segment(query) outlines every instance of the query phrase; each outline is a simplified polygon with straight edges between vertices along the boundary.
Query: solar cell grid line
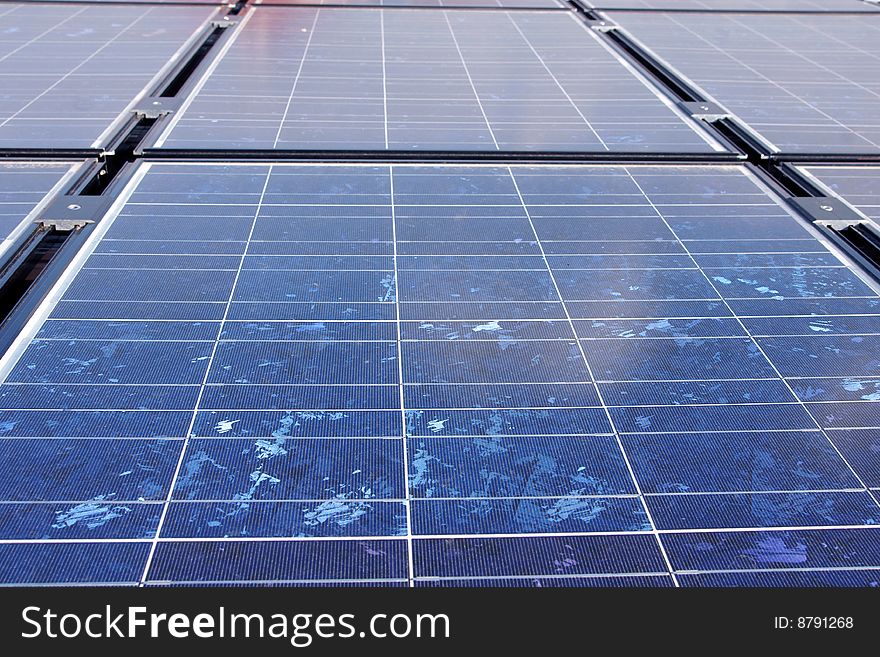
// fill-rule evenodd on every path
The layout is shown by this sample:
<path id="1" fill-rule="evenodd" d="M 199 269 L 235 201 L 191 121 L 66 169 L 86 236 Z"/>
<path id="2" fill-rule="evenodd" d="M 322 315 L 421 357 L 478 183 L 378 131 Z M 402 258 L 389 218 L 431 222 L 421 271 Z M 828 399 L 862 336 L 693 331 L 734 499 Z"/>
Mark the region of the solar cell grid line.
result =
<path id="1" fill-rule="evenodd" d="M 43 454 L 8 481 L 0 558 L 25 560 L 50 546 L 66 562 L 94 546 L 116 551 L 127 540 L 148 551 L 156 538 L 157 509 L 167 509 L 146 583 L 367 580 L 387 583 L 424 585 L 471 578 L 549 578 L 568 573 L 567 583 L 589 584 L 602 575 L 673 583 L 616 440 L 622 441 L 664 547 L 669 534 L 676 576 L 694 566 L 689 535 L 708 542 L 723 561 L 732 549 L 779 569 L 759 543 L 826 540 L 847 547 L 871 568 L 863 526 L 877 520 L 878 506 L 817 427 L 777 409 L 802 407 L 779 374 L 756 363 L 725 377 L 723 361 L 740 357 L 719 343 L 749 341 L 732 309 L 713 320 L 683 323 L 656 303 L 674 304 L 682 294 L 665 292 L 665 277 L 706 272 L 763 284 L 777 276 L 776 298 L 793 272 L 806 295 L 821 283 L 877 331 L 876 304 L 841 267 L 828 267 L 834 255 L 740 167 L 371 165 L 215 164 L 145 164 L 109 218 L 57 303 L 50 302 L 5 362 L 3 462 L 19 463 L 15 449 Z M 649 426 L 626 427 L 632 406 L 654 423 L 668 410 L 703 413 L 713 424 L 658 434 Z M 40 482 L 64 462 L 52 450 L 60 439 L 96 481 L 71 478 L 42 500 Z M 636 349 L 616 357 L 629 367 L 619 384 L 589 374 L 606 368 L 609 336 Z M 616 307 L 584 305 L 617 292 L 651 319 L 627 324 Z M 660 354 L 673 385 L 654 386 L 633 368 Z M 870 472 L 869 442 L 848 434 L 847 457 L 860 473 Z M 797 242 L 772 258 L 807 258 L 799 266 L 765 260 L 766 244 L 755 237 Z M 624 255 L 592 237 L 597 224 L 630 237 Z M 760 405 L 760 416 L 711 415 L 741 401 Z M 573 340 L 572 326 L 607 341 L 600 349 Z M 146 554 L 138 550 L 125 556 L 126 569 L 141 575 Z M 661 257 L 680 256 L 679 267 L 651 269 L 657 251 Z M 859 353 L 838 356 L 845 368 L 867 362 Z M 628 276 L 656 272 L 657 279 L 608 279 L 604 272 Z M 746 293 L 715 294 L 718 309 Z M 834 280 L 812 278 L 817 253 L 824 271 Z M 778 314 L 790 315 L 787 297 L 774 300 Z M 114 302 L 112 288 L 142 301 Z M 837 567 L 816 550 L 819 570 Z M 771 427 L 763 418 L 788 418 L 786 427 Z M 574 278 L 587 271 L 599 286 Z M 714 259 L 709 267 L 695 261 L 706 253 Z M 101 444 L 102 456 L 80 445 Z M 769 354 L 785 366 L 786 351 Z M 213 241 L 198 240 L 210 225 Z"/>
<path id="2" fill-rule="evenodd" d="M 530 151 L 715 154 L 725 149 L 696 123 L 684 117 L 674 105 L 577 19 L 566 12 L 442 11 L 430 12 L 402 9 L 254 8 L 244 17 L 226 51 L 212 63 L 190 97 L 154 145 L 159 149 L 282 150 L 427 150 L 449 152 Z M 284 50 L 267 51 L 266 42 L 284 42 Z M 292 94 L 290 80 L 298 77 L 298 82 Z"/>
<path id="3" fill-rule="evenodd" d="M 29 4 L 0 7 L 8 28 L 0 40 L 0 81 L 7 93 L 0 104 L 0 149 L 81 149 L 100 148 L 124 111 L 145 88 L 168 68 L 207 19 L 218 10 L 214 7 L 166 7 L 161 11 L 174 19 L 159 26 L 152 24 L 156 6 Z"/>
<path id="4" fill-rule="evenodd" d="M 805 155 L 812 153 L 851 155 L 878 154 L 878 126 L 872 118 L 880 98 L 880 84 L 875 67 L 863 65 L 879 57 L 872 46 L 880 32 L 880 14 L 855 15 L 716 15 L 669 13 L 612 13 L 608 15 L 659 57 L 666 67 L 703 91 L 707 98 L 724 106 L 763 139 L 768 149 L 788 155 Z M 859 60 L 853 59 L 853 51 L 859 52 Z M 847 34 L 845 40 L 836 34 Z"/>
<path id="5" fill-rule="evenodd" d="M 870 219 L 880 222 L 880 167 L 874 166 L 849 166 L 845 165 L 829 166 L 797 165 L 797 169 L 801 174 L 809 177 L 812 181 L 828 191 L 829 195 L 836 195 Z"/>
<path id="6" fill-rule="evenodd" d="M 25 233 L 37 214 L 45 205 L 49 197 L 61 190 L 73 175 L 76 165 L 72 163 L 60 162 L 34 162 L 13 161 L 0 163 L 0 260 L 19 236 Z"/>

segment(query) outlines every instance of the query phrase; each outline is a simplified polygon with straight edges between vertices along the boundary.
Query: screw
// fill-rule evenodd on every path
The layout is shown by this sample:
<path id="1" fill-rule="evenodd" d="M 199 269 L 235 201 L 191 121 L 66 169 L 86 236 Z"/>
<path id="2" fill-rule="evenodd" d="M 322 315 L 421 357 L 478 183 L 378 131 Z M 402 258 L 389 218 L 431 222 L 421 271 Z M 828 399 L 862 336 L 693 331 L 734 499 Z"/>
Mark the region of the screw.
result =
<path id="1" fill-rule="evenodd" d="M 820 205 L 820 209 L 822 209 L 824 211 L 829 212 L 833 211 L 833 207 L 829 205 L 825 204 L 827 205 Z"/>
<path id="2" fill-rule="evenodd" d="M 67 207 L 67 209 L 72 210 L 77 210 L 81 209 L 81 206 L 77 204 L 69 204 Z"/>
<path id="3" fill-rule="evenodd" d="M 701 105 L 700 108 L 701 110 L 705 111 L 709 111 L 709 106 L 705 105 Z"/>

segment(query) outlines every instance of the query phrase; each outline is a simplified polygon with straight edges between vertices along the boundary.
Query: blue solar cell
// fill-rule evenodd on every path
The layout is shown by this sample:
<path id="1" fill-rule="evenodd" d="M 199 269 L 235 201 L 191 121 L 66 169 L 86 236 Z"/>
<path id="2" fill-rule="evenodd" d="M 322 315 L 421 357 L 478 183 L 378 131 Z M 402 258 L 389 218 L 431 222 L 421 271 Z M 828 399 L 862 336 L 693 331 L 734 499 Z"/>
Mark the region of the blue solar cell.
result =
<path id="1" fill-rule="evenodd" d="M 818 490 L 860 488 L 850 469 L 822 433 L 804 431 L 800 432 L 705 433 L 672 435 L 629 434 L 620 437 L 643 491 L 653 493 L 700 492 L 724 491 L 729 492 L 795 490 Z"/>
<path id="2" fill-rule="evenodd" d="M 150 547 L 149 543 L 116 543 L 110 542 L 94 543 L 82 542 L 78 543 L 54 543 L 0 544 L 0 581 L 9 584 L 122 584 L 135 584 L 140 580 Z"/>
<path id="3" fill-rule="evenodd" d="M 241 502 L 264 500 L 335 500 L 342 503 L 347 500 L 404 499 L 403 446 L 400 440 L 355 439 L 339 440 L 293 438 L 282 436 L 247 440 L 222 437 L 207 439 L 193 439 L 189 443 L 174 490 L 174 498 L 179 500 Z M 231 418 L 227 423 L 236 424 Z"/>
<path id="4" fill-rule="evenodd" d="M 447 577 L 577 575 L 619 573 L 624 574 L 666 572 L 666 567 L 654 536 L 636 534 L 550 537 L 439 539 L 420 539 L 413 542 L 414 570 L 416 577 Z"/>
<path id="5" fill-rule="evenodd" d="M 460 321 L 470 320 L 476 323 L 485 323 L 488 317 L 494 318 L 494 321 L 540 319 L 555 320 L 566 320 L 565 309 L 560 302 L 467 302 L 435 303 L 401 302 L 399 307 L 402 321 L 415 320 L 432 322 L 437 320 Z"/>
<path id="6" fill-rule="evenodd" d="M 496 408 L 578 407 L 601 405 L 594 386 L 590 384 L 478 384 L 474 385 L 408 384 L 404 387 L 404 407 L 411 408 L 438 409 L 443 408 L 469 408 L 473 409 Z"/>
<path id="7" fill-rule="evenodd" d="M 574 337 L 569 321 L 503 321 L 494 320 L 487 322 L 479 322 L 443 321 L 401 322 L 401 340 L 414 340 L 461 341 L 472 340 L 495 341 L 502 345 L 521 340 L 569 340 Z"/>
<path id="8" fill-rule="evenodd" d="M 817 492 L 813 493 L 781 493 L 718 495 L 663 495 L 646 497 L 646 503 L 659 530 L 761 527 L 790 527 L 880 524 L 880 508 L 867 492 Z"/>
<path id="9" fill-rule="evenodd" d="M 737 319 L 720 317 L 713 318 L 693 318 L 685 319 L 677 318 L 635 321 L 631 320 L 600 319 L 588 320 L 576 320 L 573 325 L 581 338 L 665 338 L 746 337 L 747 334 Z"/>
<path id="10" fill-rule="evenodd" d="M 835 403 L 809 403 L 805 405 L 822 428 L 835 429 L 858 428 L 880 428 L 880 405 L 876 401 L 870 401 Z"/>
<path id="11" fill-rule="evenodd" d="M 724 298 L 749 298 L 766 296 L 825 297 L 863 296 L 872 294 L 872 290 L 853 272 L 843 266 L 822 268 L 767 268 L 706 269 L 706 273 L 711 277 L 713 283 Z"/>
<path id="12" fill-rule="evenodd" d="M 4 501 L 83 501 L 112 500 L 116 501 L 161 500 L 165 498 L 182 448 L 182 441 L 142 440 L 65 440 L 54 437 L 50 439 L 0 439 L 0 461 L 4 475 L 0 480 L 0 498 Z"/>
<path id="13" fill-rule="evenodd" d="M 717 301 L 684 301 L 680 300 L 640 301 L 621 300 L 617 301 L 596 301 L 588 302 L 568 301 L 565 305 L 572 318 L 583 319 L 647 319 L 658 321 L 680 318 L 706 318 L 727 317 L 734 314 L 731 310 L 721 299 Z"/>
<path id="14" fill-rule="evenodd" d="M 200 541 L 176 543 L 159 543 L 147 578 L 152 581 L 189 582 L 235 582 L 239 581 L 274 582 L 305 580 L 380 580 L 405 578 L 407 570 L 406 542 L 401 540 L 365 541 L 335 541 L 211 542 Z"/>
<path id="15" fill-rule="evenodd" d="M 405 503 L 367 500 L 350 500 L 342 498 L 319 501 L 278 502 L 254 502 L 247 500 L 195 503 L 171 503 L 161 534 L 166 538 L 222 538 L 226 537 L 277 538 L 293 537 L 302 538 L 375 536 L 404 536 L 407 532 L 407 517 Z"/>
<path id="16" fill-rule="evenodd" d="M 742 532 L 670 534 L 664 537 L 664 544 L 674 567 L 679 570 L 734 570 L 802 568 L 848 568 L 880 566 L 880 545 L 876 529 L 817 529 L 813 530 L 792 530 L 768 532 Z"/>
<path id="17" fill-rule="evenodd" d="M 222 302 L 158 302 L 92 301 L 75 301 L 62 299 L 54 308 L 51 314 L 52 319 L 93 320 L 136 320 L 140 319 L 155 320 L 202 321 L 218 321 L 223 319 L 226 304 Z"/>
<path id="18" fill-rule="evenodd" d="M 773 337 L 761 338 L 759 343 L 784 376 L 872 376 L 880 371 L 880 335 L 866 336 L 823 336 Z"/>
<path id="19" fill-rule="evenodd" d="M 772 571 L 687 574 L 678 575 L 677 579 L 680 586 L 685 587 L 765 587 L 769 588 L 792 587 L 808 588 L 829 587 L 880 587 L 880 569 L 861 570 Z"/>
<path id="20" fill-rule="evenodd" d="M 207 380 L 212 383 L 243 383 L 256 384 L 285 383 L 294 378 L 301 383 L 383 384 L 398 382 L 397 348 L 395 343 L 387 342 L 295 342 L 232 341 L 220 343 L 212 359 L 212 367 Z"/>
<path id="21" fill-rule="evenodd" d="M 554 436 L 540 437 L 422 437 L 409 439 L 409 457 L 412 474 L 410 480 L 411 495 L 416 498 L 523 498 L 530 497 L 582 498 L 586 496 L 627 495 L 636 492 L 627 470 L 626 463 L 614 438 L 607 436 Z"/>
<path id="22" fill-rule="evenodd" d="M 111 501 L 91 500 L 82 502 L 28 503 L 0 503 L 0 539 L 29 540 L 69 540 L 152 539 L 157 531 L 163 507 L 161 503 L 144 503 L 133 501 L 115 502 Z"/>
<path id="23" fill-rule="evenodd" d="M 199 407 L 208 410 L 228 410 L 261 408 L 265 410 L 306 409 L 335 411 L 352 409 L 393 409 L 399 407 L 399 388 L 395 385 L 311 385 L 212 385 L 205 386 Z"/>
<path id="24" fill-rule="evenodd" d="M 62 163 L 58 164 L 27 162 L 7 162 L 0 165 L 0 255 L 6 250 L 8 245 L 5 240 L 10 239 L 27 227 L 28 222 L 27 217 L 41 202 L 46 196 L 64 177 L 67 172 L 71 170 L 71 166 Z"/>
<path id="25" fill-rule="evenodd" d="M 0 409 L 57 409 L 61 408 L 83 410 L 117 409 L 130 411 L 188 409 L 195 405 L 200 389 L 198 385 L 176 384 L 172 386 L 140 385 L 129 384 L 122 386 L 117 385 L 45 384 L 0 384 Z"/>
<path id="26" fill-rule="evenodd" d="M 4 419 L 0 423 L 0 437 L 28 438 L 32 437 L 65 438 L 86 437 L 95 438 L 185 438 L 191 412 L 160 410 L 145 411 L 135 410 L 96 410 L 88 411 L 66 410 L 16 410 L 3 412 Z"/>
<path id="27" fill-rule="evenodd" d="M 43 324 L 36 336 L 37 339 L 54 340 L 103 340 L 107 341 L 122 340 L 160 340 L 183 341 L 215 340 L 221 326 L 219 322 L 192 322 L 106 321 L 77 321 L 49 320 Z"/>
<path id="28" fill-rule="evenodd" d="M 599 272 L 591 271 L 568 271 L 556 272 L 556 277 L 563 300 L 583 301 L 594 300 L 715 299 L 719 296 L 700 270 L 670 270 L 648 269 L 644 270 Z"/>
<path id="29" fill-rule="evenodd" d="M 223 422 L 230 414 L 226 411 L 204 411 L 196 414 L 193 429 L 193 436 L 209 437 L 223 435 L 231 438 L 238 437 L 260 438 L 279 435 L 294 437 L 393 437 L 401 435 L 401 420 L 399 411 L 372 411 L 358 410 L 336 411 L 248 411 L 236 411 L 235 416 L 238 421 L 228 430 Z"/>
<path id="30" fill-rule="evenodd" d="M 413 436 L 450 435 L 500 436 L 509 435 L 534 436 L 539 435 L 604 434 L 612 432 L 603 408 L 563 409 L 552 408 L 489 410 L 435 410 L 431 411 L 407 410 L 407 433 Z"/>
<path id="31" fill-rule="evenodd" d="M 570 533 L 613 531 L 651 531 L 651 525 L 639 498 L 565 498 L 522 499 L 468 498 L 453 500 L 416 500 L 411 502 L 412 528 L 415 535 Z"/>
<path id="32" fill-rule="evenodd" d="M 868 487 L 880 487 L 880 436 L 876 428 L 865 430 L 831 430 L 827 432 L 829 436 L 851 466 Z"/>
<path id="33" fill-rule="evenodd" d="M 21 359 L 7 380 L 11 382 L 42 383 L 141 383 L 192 384 L 201 383 L 212 351 L 212 342 L 154 342 L 67 340 L 38 340 L 33 342 L 27 356 Z"/>
<path id="34" fill-rule="evenodd" d="M 404 302 L 506 301 L 549 301 L 558 299 L 551 277 L 548 272 L 516 271 L 500 271 L 471 269 L 467 271 L 405 271 L 399 273 L 399 290 L 400 300 Z"/>
<path id="35" fill-rule="evenodd" d="M 753 336 L 833 334 L 854 333 L 870 334 L 878 331 L 878 316 L 833 316 L 811 317 L 783 317 L 751 318 L 743 320 L 745 325 Z"/>
<path id="36" fill-rule="evenodd" d="M 739 378 L 745 373 L 754 378 L 773 377 L 776 372 L 752 340 L 740 338 L 723 339 L 713 338 L 705 339 L 681 338 L 652 340 L 648 351 L 639 341 L 627 340 L 585 340 L 581 342 L 588 358 L 592 362 L 597 380 L 621 381 L 632 380 L 675 380 Z"/>
<path id="37" fill-rule="evenodd" d="M 704 406 L 649 406 L 608 409 L 618 432 L 663 432 L 674 433 L 688 431 L 698 432 L 713 431 L 735 431 L 764 430 L 768 431 L 810 429 L 815 428 L 815 423 L 809 413 L 800 404 L 760 404 Z"/>
<path id="38" fill-rule="evenodd" d="M 578 576 L 502 578 L 462 579 L 451 578 L 447 579 L 417 579 L 414 583 L 415 587 L 494 587 L 565 588 L 670 588 L 674 586 L 671 576 L 651 575 L 647 576 Z"/>
<path id="39" fill-rule="evenodd" d="M 133 270 L 118 269 L 110 270 L 83 269 L 67 292 L 69 300 L 140 301 L 150 302 L 169 301 L 222 301 L 227 300 L 235 279 L 235 271 L 222 270 L 202 271 L 175 271 L 173 277 L 169 276 L 167 271 Z"/>
<path id="40" fill-rule="evenodd" d="M 403 373 L 404 381 L 411 383 L 466 383 L 504 381 L 512 382 L 537 383 L 562 380 L 568 382 L 590 381 L 590 376 L 576 343 L 557 341 L 513 341 L 502 345 L 485 342 L 437 342 L 402 342 Z"/>
<path id="41" fill-rule="evenodd" d="M 631 383 L 604 383 L 599 386 L 606 404 L 611 407 L 615 406 L 690 405 L 697 404 L 778 403 L 795 401 L 790 391 L 782 380 L 758 380 L 693 382 Z"/>

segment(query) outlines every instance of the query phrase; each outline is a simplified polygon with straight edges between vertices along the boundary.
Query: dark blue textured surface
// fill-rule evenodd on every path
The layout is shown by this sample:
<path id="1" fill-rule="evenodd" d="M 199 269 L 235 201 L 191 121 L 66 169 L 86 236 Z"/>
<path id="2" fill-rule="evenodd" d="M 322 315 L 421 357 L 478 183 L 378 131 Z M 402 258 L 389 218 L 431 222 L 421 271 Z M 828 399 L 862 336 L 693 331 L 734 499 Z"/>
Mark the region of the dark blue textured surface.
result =
<path id="1" fill-rule="evenodd" d="M 49 571 L 46 581 L 140 581 L 149 553 L 154 555 L 144 583 L 365 583 L 436 585 L 644 586 L 815 581 L 774 576 L 785 568 L 844 569 L 850 575 L 817 575 L 817 583 L 863 583 L 852 569 L 880 567 L 875 530 L 880 524 L 877 430 L 880 423 L 876 338 L 880 333 L 880 298 L 737 167 L 472 167 L 152 164 L 82 269 L 33 333 L 0 389 L 0 511 L 4 540 L 52 541 L 88 552 L 82 541 L 133 539 L 125 574 L 80 565 L 68 575 Z M 738 571 L 758 569 L 770 574 L 740 580 Z"/>

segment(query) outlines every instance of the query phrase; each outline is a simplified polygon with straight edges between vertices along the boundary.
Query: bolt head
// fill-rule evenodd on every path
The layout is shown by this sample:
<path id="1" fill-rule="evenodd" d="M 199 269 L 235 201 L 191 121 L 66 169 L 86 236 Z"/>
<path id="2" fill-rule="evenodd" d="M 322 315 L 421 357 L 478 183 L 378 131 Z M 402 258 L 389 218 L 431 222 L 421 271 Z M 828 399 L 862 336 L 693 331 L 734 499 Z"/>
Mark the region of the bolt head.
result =
<path id="1" fill-rule="evenodd" d="M 67 209 L 76 211 L 77 210 L 81 209 L 82 206 L 81 206 L 77 204 L 69 204 L 67 207 Z"/>

